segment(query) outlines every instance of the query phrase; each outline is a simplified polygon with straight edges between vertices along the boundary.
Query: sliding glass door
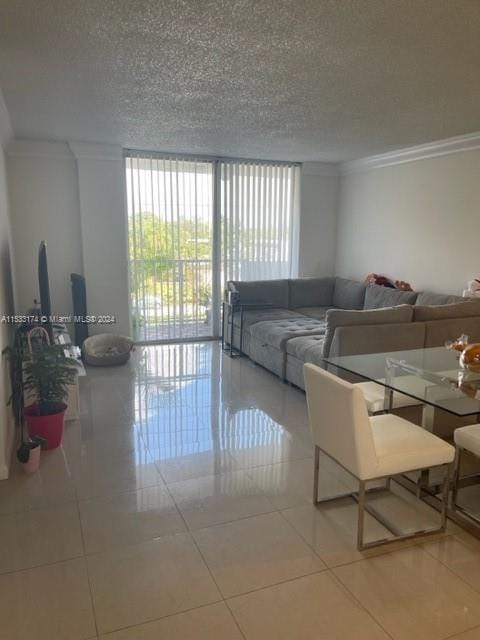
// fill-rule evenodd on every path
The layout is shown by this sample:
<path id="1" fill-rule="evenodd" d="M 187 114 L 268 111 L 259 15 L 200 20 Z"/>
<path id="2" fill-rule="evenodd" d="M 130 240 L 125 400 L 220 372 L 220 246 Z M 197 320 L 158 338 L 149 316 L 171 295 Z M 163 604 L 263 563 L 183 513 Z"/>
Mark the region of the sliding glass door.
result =
<path id="1" fill-rule="evenodd" d="M 154 341 L 213 336 L 212 304 L 213 230 L 213 163 L 177 158 L 148 157 L 131 153 L 126 159 L 131 308 L 134 337 L 140 341 Z"/>
<path id="2" fill-rule="evenodd" d="M 126 170 L 131 311 L 134 338 L 138 341 L 153 342 L 218 336 L 220 324 L 220 301 L 225 282 L 230 279 L 246 280 L 290 277 L 296 273 L 296 258 L 299 181 L 299 167 L 294 164 L 185 158 L 129 151 L 126 155 Z"/>

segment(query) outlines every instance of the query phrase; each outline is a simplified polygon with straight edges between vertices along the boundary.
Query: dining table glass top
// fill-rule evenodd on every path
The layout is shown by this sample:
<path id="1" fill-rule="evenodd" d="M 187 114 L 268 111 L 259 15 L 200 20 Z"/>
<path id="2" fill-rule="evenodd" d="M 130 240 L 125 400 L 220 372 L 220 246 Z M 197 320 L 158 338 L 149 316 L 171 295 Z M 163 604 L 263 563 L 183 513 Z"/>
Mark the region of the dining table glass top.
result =
<path id="1" fill-rule="evenodd" d="M 323 358 L 329 370 L 335 373 L 334 367 L 377 383 L 386 389 L 402 393 L 416 399 L 425 404 L 439 408 L 458 416 L 467 416 L 480 414 L 480 373 L 461 368 L 459 361 L 459 352 L 443 347 L 418 349 L 381 353 L 328 357 Z"/>

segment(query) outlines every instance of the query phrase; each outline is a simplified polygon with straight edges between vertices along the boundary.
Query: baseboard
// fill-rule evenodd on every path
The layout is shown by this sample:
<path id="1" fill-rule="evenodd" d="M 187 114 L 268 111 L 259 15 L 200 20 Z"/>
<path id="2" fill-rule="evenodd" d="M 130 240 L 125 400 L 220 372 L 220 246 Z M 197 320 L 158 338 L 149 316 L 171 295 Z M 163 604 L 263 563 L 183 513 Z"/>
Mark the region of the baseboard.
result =
<path id="1" fill-rule="evenodd" d="M 5 464 L 1 464 L 0 467 L 0 480 L 3 480 L 8 479 L 9 475 L 9 471 L 10 471 L 7 465 Z"/>
<path id="2" fill-rule="evenodd" d="M 7 435 L 5 445 L 5 456 L 4 461 L 0 463 L 0 480 L 8 479 L 12 462 L 14 450 L 15 438 L 16 431 L 14 422 L 11 416 L 7 428 Z"/>

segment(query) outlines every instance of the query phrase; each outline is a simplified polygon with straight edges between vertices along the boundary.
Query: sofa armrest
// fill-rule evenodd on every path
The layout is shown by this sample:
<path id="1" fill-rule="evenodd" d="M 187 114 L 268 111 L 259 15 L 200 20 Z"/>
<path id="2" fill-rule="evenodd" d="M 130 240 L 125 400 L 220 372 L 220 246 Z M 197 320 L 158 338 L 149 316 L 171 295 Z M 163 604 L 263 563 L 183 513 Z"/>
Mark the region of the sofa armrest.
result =
<path id="1" fill-rule="evenodd" d="M 337 356 L 384 352 L 423 348 L 425 343 L 425 323 L 405 323 L 378 325 L 364 325 L 340 326 L 336 328 L 329 352 L 322 355 L 333 357 Z"/>

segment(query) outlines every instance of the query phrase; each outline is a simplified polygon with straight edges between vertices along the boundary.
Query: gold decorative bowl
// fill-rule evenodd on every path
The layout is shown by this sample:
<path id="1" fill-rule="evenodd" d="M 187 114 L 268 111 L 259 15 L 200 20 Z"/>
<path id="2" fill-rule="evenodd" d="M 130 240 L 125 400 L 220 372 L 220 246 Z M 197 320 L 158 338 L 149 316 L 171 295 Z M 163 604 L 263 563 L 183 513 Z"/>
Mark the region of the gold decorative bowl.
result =
<path id="1" fill-rule="evenodd" d="M 462 352 L 459 361 L 461 367 L 470 371 L 475 372 L 480 372 L 480 343 L 477 343 L 468 345 Z"/>
<path id="2" fill-rule="evenodd" d="M 462 367 L 472 372 L 479 373 L 480 373 L 480 363 L 472 363 L 470 364 L 462 365 Z"/>

